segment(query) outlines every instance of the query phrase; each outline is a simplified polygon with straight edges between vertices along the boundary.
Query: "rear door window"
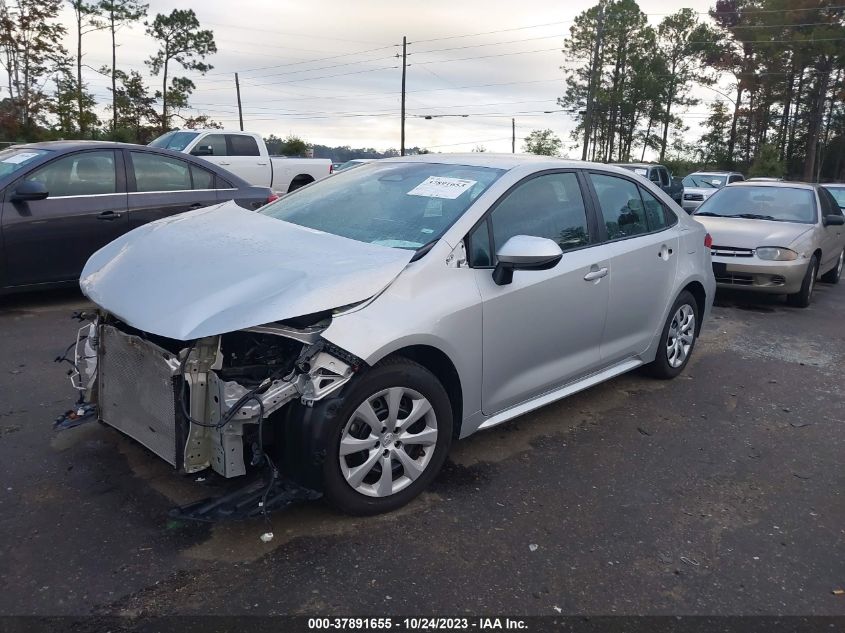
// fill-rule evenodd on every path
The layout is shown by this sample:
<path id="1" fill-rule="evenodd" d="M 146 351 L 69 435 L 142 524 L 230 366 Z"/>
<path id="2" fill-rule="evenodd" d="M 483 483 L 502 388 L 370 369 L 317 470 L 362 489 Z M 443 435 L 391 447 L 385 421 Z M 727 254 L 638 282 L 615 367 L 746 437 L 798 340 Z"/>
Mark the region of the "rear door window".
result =
<path id="1" fill-rule="evenodd" d="M 190 169 L 193 185 L 193 189 L 214 189 L 214 174 L 211 172 L 195 165 L 191 165 Z"/>
<path id="2" fill-rule="evenodd" d="M 260 154 L 256 139 L 250 136 L 244 135 L 237 135 L 233 134 L 227 136 L 230 146 L 232 156 L 259 156 Z"/>
<path id="3" fill-rule="evenodd" d="M 659 200 L 644 188 L 640 187 L 640 194 L 642 199 L 645 218 L 649 231 L 658 231 L 674 224 L 677 219 L 671 212 L 667 210 Z"/>
<path id="4" fill-rule="evenodd" d="M 590 172 L 589 176 L 595 190 L 603 217 L 609 239 L 613 240 L 648 233 L 649 229 L 645 216 L 644 204 L 639 192 L 639 187 L 629 180 L 609 175 Z"/>
<path id="5" fill-rule="evenodd" d="M 131 152 L 132 164 L 136 185 L 136 192 L 180 191 L 192 189 L 190 165 L 185 161 L 162 155 L 138 152 Z"/>
<path id="6" fill-rule="evenodd" d="M 60 158 L 26 176 L 25 181 L 36 181 L 44 184 L 51 198 L 71 196 L 98 195 L 116 193 L 117 186 L 114 151 L 96 151 L 76 153 Z"/>

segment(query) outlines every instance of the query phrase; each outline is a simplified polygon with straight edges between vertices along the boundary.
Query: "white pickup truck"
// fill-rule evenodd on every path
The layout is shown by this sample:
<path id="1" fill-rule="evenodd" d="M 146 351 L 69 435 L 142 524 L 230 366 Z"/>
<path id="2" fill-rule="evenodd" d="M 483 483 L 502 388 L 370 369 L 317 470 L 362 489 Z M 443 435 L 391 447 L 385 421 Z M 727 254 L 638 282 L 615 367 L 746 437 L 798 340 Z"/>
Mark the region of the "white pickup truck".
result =
<path id="1" fill-rule="evenodd" d="M 276 193 L 287 193 L 331 174 L 331 163 L 330 159 L 296 158 L 270 156 L 263 138 L 258 133 L 210 129 L 206 130 L 176 130 L 168 132 L 152 141 L 149 145 L 178 151 L 201 157 L 230 171 L 253 185 L 269 187 Z"/>

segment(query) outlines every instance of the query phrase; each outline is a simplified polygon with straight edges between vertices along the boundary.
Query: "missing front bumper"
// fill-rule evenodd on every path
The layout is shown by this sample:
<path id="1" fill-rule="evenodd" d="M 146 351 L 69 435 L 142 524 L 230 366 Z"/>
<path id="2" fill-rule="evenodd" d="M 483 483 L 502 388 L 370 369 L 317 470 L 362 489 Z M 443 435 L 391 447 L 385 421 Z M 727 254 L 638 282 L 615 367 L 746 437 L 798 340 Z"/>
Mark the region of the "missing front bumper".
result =
<path id="1" fill-rule="evenodd" d="M 99 406 L 99 419 L 139 442 L 174 467 L 186 473 L 194 473 L 210 468 L 227 479 L 243 475 L 248 471 L 245 456 L 246 436 L 258 437 L 271 415 L 295 399 L 308 406 L 341 388 L 360 366 L 357 360 L 320 339 L 310 343 L 302 341 L 298 357 L 294 355 L 285 371 L 269 372 L 269 377 L 257 385 L 246 386 L 221 377 L 224 355 L 221 351 L 221 336 L 206 337 L 180 349 L 184 342 L 148 338 L 136 331 L 124 331 L 119 322 L 102 322 L 96 326 L 98 343 L 96 361 L 89 370 L 96 373 L 84 378 L 97 386 L 90 392 Z"/>

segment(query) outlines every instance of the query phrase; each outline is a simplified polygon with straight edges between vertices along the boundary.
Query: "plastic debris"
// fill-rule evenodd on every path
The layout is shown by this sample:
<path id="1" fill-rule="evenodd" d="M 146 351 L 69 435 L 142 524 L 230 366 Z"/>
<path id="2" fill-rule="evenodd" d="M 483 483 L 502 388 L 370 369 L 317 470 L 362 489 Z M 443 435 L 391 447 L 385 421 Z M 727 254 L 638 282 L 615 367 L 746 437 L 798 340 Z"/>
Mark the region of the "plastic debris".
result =
<path id="1" fill-rule="evenodd" d="M 529 549 L 532 553 L 533 552 L 537 550 L 539 546 L 537 544 L 531 543 L 533 544 L 529 544 Z"/>
<path id="2" fill-rule="evenodd" d="M 273 532 L 267 532 L 263 533 L 260 537 L 261 541 L 265 543 L 268 543 L 273 540 L 274 536 Z"/>
<path id="3" fill-rule="evenodd" d="M 840 596 L 845 595 L 845 589 L 839 588 L 837 588 L 832 590 L 832 594 L 835 595 Z"/>
<path id="4" fill-rule="evenodd" d="M 52 427 L 57 430 L 64 430 L 77 427 L 85 423 L 96 419 L 97 408 L 96 405 L 89 403 L 83 403 L 75 408 L 67 411 L 63 414 L 57 417 Z"/>
<path id="5" fill-rule="evenodd" d="M 681 562 L 693 566 L 699 566 L 700 564 L 696 559 L 692 559 L 685 556 L 681 556 L 683 557 L 680 557 Z"/>

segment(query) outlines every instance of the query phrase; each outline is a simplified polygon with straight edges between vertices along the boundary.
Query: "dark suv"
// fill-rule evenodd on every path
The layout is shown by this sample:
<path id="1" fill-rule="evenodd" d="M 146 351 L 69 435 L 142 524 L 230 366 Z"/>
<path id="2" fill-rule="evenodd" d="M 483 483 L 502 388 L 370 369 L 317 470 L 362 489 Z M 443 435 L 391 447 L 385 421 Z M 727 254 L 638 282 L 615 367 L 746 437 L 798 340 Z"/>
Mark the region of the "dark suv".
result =
<path id="1" fill-rule="evenodd" d="M 647 163 L 616 163 L 615 166 L 621 167 L 629 170 L 649 180 L 659 187 L 680 205 L 682 204 L 683 192 L 683 185 L 680 179 L 673 178 L 671 172 L 663 165 Z"/>

